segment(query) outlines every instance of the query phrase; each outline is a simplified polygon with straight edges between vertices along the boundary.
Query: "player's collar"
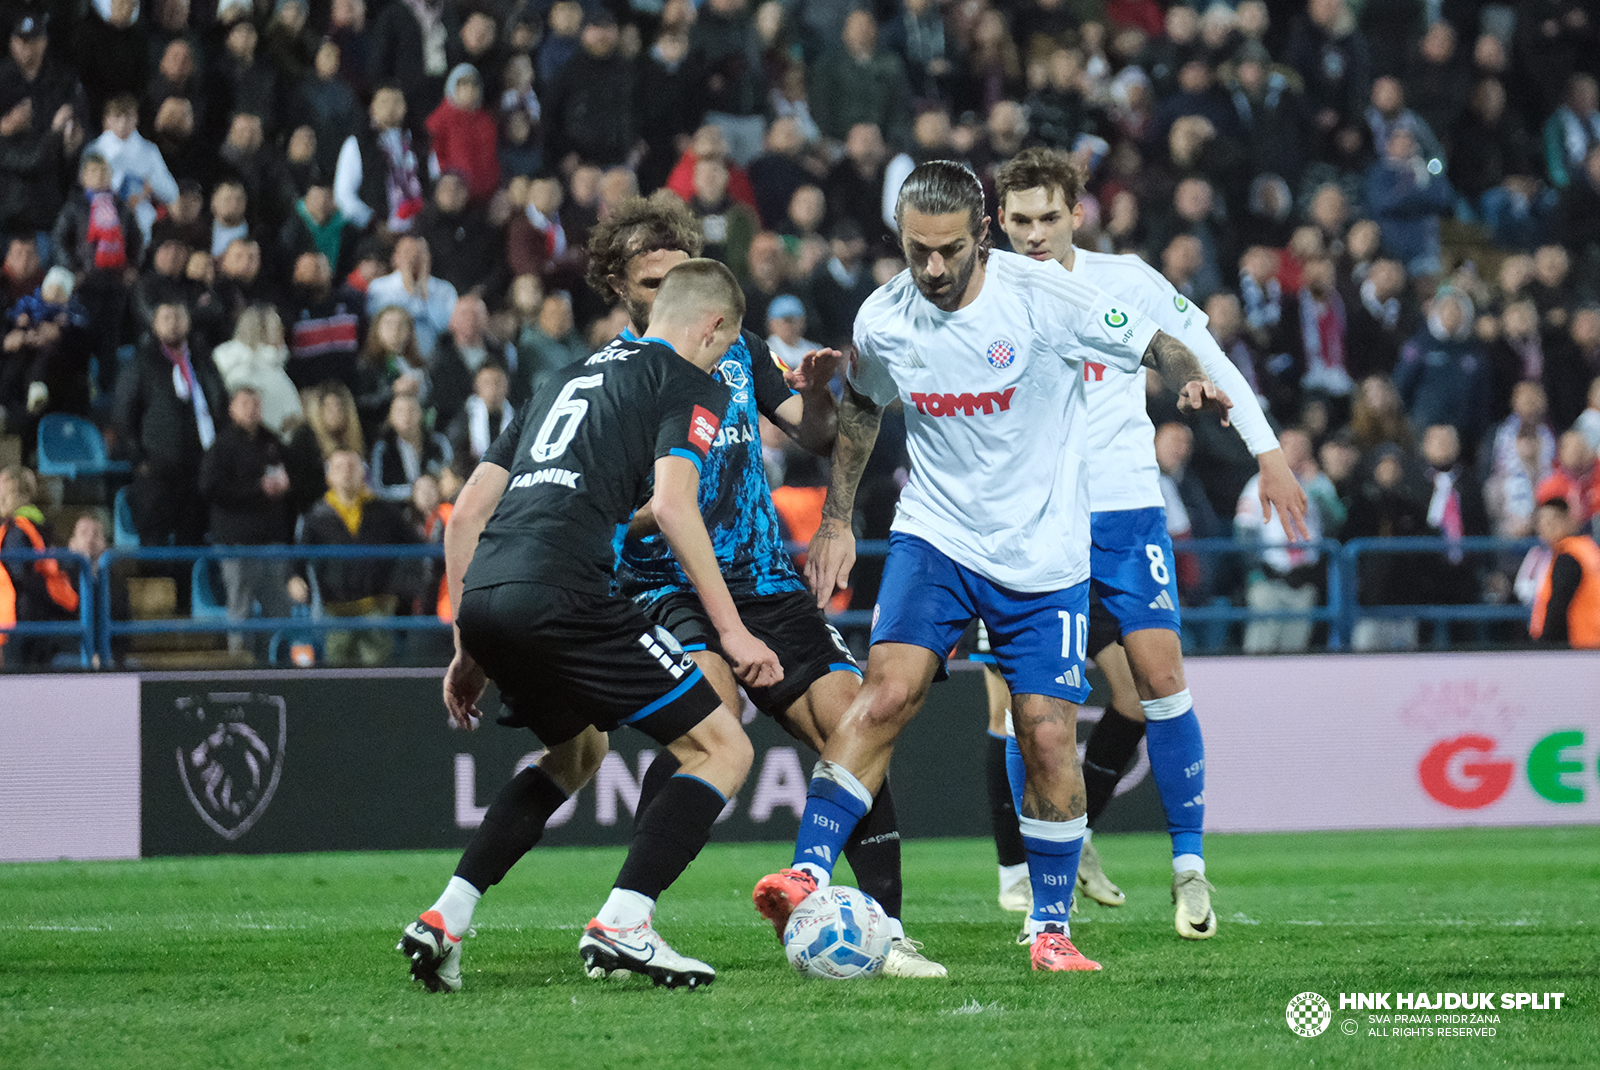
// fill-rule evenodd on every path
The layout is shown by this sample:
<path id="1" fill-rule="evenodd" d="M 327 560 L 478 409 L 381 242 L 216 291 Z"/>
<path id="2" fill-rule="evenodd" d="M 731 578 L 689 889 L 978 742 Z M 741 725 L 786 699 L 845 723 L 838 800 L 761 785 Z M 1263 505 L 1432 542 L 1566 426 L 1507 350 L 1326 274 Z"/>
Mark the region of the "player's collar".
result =
<path id="1" fill-rule="evenodd" d="M 617 337 L 624 341 L 637 341 L 641 340 L 637 334 L 632 330 L 631 325 L 624 327 Z"/>

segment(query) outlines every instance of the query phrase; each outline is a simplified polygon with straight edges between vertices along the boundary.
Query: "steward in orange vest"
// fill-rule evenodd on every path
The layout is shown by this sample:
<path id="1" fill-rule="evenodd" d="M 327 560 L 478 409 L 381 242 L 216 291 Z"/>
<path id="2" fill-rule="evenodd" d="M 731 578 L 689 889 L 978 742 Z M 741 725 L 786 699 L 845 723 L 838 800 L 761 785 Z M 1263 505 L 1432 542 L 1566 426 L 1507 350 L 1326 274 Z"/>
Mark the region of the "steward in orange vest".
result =
<path id="1" fill-rule="evenodd" d="M 1535 599 L 1530 624 L 1530 636 L 1547 644 L 1567 646 L 1576 649 L 1600 649 L 1600 546 L 1589 535 L 1575 534 L 1568 504 L 1564 498 L 1554 498 L 1538 506 L 1536 521 L 1539 536 L 1552 550 L 1552 562 Z"/>
<path id="2" fill-rule="evenodd" d="M 34 562 L 8 561 L 0 569 L 0 632 L 19 622 L 70 619 L 79 611 L 79 597 L 69 577 L 55 559 L 41 559 Z M 11 467 L 0 472 L 0 550 L 46 550 L 49 546 L 43 530 L 43 515 L 32 503 L 37 487 L 36 477 L 32 471 L 19 467 Z M 31 643 L 18 643 L 35 655 L 55 647 L 49 636 Z M 27 662 L 39 659 L 24 653 L 21 660 Z M 0 633 L 0 645 L 9 637 Z"/>

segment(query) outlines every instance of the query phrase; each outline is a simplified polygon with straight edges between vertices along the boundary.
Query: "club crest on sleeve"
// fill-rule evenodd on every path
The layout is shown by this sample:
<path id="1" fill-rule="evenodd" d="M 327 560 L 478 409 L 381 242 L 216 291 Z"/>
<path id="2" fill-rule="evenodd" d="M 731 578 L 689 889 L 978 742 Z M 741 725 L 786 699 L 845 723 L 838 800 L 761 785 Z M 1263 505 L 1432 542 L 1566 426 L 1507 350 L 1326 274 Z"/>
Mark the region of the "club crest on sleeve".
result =
<path id="1" fill-rule="evenodd" d="M 1014 362 L 1016 355 L 1015 347 L 1009 340 L 1001 339 L 992 343 L 986 350 L 986 359 L 991 366 L 998 370 L 1006 369 Z"/>
<path id="2" fill-rule="evenodd" d="M 696 404 L 692 413 L 689 434 L 690 441 L 699 447 L 702 453 L 709 452 L 720 427 L 720 419 L 709 410 Z"/>

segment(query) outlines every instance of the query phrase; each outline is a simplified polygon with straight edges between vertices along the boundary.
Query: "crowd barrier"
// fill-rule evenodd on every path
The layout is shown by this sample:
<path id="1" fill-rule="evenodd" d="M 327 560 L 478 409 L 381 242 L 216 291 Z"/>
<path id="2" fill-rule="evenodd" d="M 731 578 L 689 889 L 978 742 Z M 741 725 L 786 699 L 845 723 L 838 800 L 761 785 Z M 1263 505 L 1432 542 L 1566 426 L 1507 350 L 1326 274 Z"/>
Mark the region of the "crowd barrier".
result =
<path id="1" fill-rule="evenodd" d="M 1486 537 L 1459 538 L 1406 537 L 1294 544 L 1319 555 L 1321 597 L 1308 609 L 1259 610 L 1239 605 L 1223 594 L 1182 606 L 1189 649 L 1205 654 L 1229 647 L 1228 630 L 1256 620 L 1302 620 L 1322 627 L 1312 642 L 1324 651 L 1348 651 L 1358 623 L 1364 619 L 1430 621 L 1434 647 L 1443 650 L 1452 642 L 1451 622 L 1465 623 L 1472 644 L 1482 646 L 1523 639 L 1530 610 L 1516 601 L 1412 605 L 1366 605 L 1360 601 L 1362 566 L 1374 556 L 1456 554 L 1480 562 L 1496 558 L 1509 573 L 1534 542 Z M 121 562 L 158 564 L 247 559 L 315 562 L 342 559 L 440 560 L 443 552 L 439 545 L 406 546 L 272 546 L 110 549 L 97 562 L 95 584 L 80 584 L 80 609 L 77 621 L 17 624 L 15 634 L 72 636 L 78 640 L 80 665 L 115 668 L 114 641 L 126 636 L 168 632 L 257 632 L 316 635 L 332 630 L 444 631 L 449 627 L 431 614 L 353 618 L 322 615 L 314 604 L 287 618 L 256 617 L 233 621 L 218 611 L 185 619 L 123 620 L 112 617 L 113 566 Z M 1260 547 L 1226 538 L 1188 540 L 1176 544 L 1177 553 L 1230 564 L 1239 572 L 1248 571 L 1260 557 Z M 864 639 L 873 617 L 869 609 L 854 609 L 831 615 L 835 625 Z M 5 551 L 0 561 L 28 561 L 43 556 L 72 562 L 83 574 L 90 562 L 70 551 Z M 861 562 L 884 558 L 890 544 L 883 540 L 861 540 L 856 547 Z"/>
<path id="2" fill-rule="evenodd" d="M 483 706 L 491 720 L 472 733 L 446 724 L 439 669 L 308 670 L 0 676 L 0 861 L 342 850 L 461 849 L 502 785 L 540 751 L 533 734 L 492 724 L 498 705 L 491 692 Z M 1292 832 L 1333 829 L 1600 824 L 1600 653 L 1562 652 L 1189 658 L 1186 675 L 1205 734 L 1207 827 L 1216 832 Z M 948 681 L 932 686 L 926 705 L 896 746 L 890 776 L 903 833 L 908 839 L 989 834 L 983 763 L 987 705 L 982 673 L 958 665 Z M 714 840 L 793 841 L 815 756 L 766 718 L 745 710 L 755 755 L 749 776 L 720 819 Z M 627 842 L 643 776 L 658 747 L 641 733 L 619 729 L 597 776 L 554 816 L 544 843 L 613 846 Z M 1164 816 L 1142 748 L 1096 832 L 1162 831 Z M 1080 748 L 1106 699 L 1096 672 L 1094 692 L 1079 714 Z"/>

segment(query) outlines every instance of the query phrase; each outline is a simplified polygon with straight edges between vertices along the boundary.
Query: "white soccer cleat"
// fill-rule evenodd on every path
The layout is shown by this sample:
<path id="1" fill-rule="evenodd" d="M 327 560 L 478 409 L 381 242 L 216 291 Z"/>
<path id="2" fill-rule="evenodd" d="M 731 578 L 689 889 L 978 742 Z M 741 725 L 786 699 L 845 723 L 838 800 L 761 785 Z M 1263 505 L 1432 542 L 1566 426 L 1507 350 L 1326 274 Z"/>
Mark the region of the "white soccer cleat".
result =
<path id="1" fill-rule="evenodd" d="M 943 965 L 932 961 L 922 954 L 922 943 L 902 937 L 893 938 L 883 968 L 884 975 L 895 977 L 922 978 L 946 978 L 949 972 Z"/>
<path id="2" fill-rule="evenodd" d="M 439 993 L 459 991 L 462 986 L 461 971 L 461 938 L 448 933 L 439 912 L 430 910 L 405 927 L 397 948 L 411 960 L 411 977 L 423 984 L 429 992 Z"/>
<path id="3" fill-rule="evenodd" d="M 1008 881 L 1002 875 L 998 896 L 998 902 L 1001 909 L 1010 912 L 1030 913 L 1032 909 L 1033 901 L 1030 877 L 1025 870 L 1020 877 Z"/>
<path id="4" fill-rule="evenodd" d="M 1175 929 L 1184 939 L 1197 940 L 1209 939 L 1216 934 L 1217 920 L 1210 902 L 1210 894 L 1214 889 L 1198 870 L 1186 870 L 1174 876 L 1172 886 L 1172 898 L 1175 905 Z"/>
<path id="5" fill-rule="evenodd" d="M 706 963 L 679 954 L 655 931 L 649 920 L 631 928 L 621 929 L 606 926 L 595 919 L 588 924 L 579 942 L 579 952 L 590 978 L 601 979 L 619 971 L 628 971 L 648 976 L 657 986 L 698 988 L 708 986 L 715 978 L 715 970 Z"/>
<path id="6" fill-rule="evenodd" d="M 1083 844 L 1077 876 L 1077 889 L 1087 897 L 1105 906 L 1122 906 L 1126 901 L 1126 894 L 1105 876 L 1100 857 L 1092 842 Z"/>

